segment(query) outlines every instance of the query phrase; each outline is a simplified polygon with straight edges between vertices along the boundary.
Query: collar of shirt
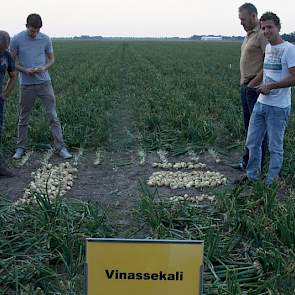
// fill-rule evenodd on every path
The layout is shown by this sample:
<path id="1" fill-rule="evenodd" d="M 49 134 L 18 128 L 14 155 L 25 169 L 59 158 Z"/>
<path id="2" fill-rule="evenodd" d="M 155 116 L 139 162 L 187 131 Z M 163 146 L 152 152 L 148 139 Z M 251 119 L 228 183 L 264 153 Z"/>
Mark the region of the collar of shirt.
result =
<path id="1" fill-rule="evenodd" d="M 25 31 L 26 35 L 26 38 L 31 41 L 36 40 L 42 39 L 40 32 L 37 34 L 35 38 L 33 38 L 29 35 L 27 31 Z"/>
<path id="2" fill-rule="evenodd" d="M 260 29 L 260 27 L 258 23 L 252 30 L 247 32 L 247 36 L 249 36 L 254 33 L 257 33 Z"/>

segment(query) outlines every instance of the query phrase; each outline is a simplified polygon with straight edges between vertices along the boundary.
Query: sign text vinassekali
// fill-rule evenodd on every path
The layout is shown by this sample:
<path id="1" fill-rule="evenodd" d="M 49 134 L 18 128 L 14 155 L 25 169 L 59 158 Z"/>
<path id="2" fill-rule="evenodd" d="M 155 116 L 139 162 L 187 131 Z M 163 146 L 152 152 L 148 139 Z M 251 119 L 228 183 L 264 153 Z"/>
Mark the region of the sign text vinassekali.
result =
<path id="1" fill-rule="evenodd" d="M 198 295 L 202 294 L 203 241 L 130 240 L 104 239 L 87 239 L 86 244 L 86 265 L 85 294 L 92 295 L 152 295 L 161 295 L 165 294 L 174 295 L 184 294 L 189 295 Z"/>

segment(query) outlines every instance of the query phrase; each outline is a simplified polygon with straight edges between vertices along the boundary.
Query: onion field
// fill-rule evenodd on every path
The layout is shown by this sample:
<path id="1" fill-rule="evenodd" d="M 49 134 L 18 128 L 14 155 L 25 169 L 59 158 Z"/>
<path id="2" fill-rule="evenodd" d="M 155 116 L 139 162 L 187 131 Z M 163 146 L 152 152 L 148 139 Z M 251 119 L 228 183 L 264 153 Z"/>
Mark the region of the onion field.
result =
<path id="1" fill-rule="evenodd" d="M 18 115 L 18 90 L 6 101 L 5 130 L 0 149 L 16 177 L 6 180 L 0 178 L 0 294 L 83 294 L 83 264 L 85 260 L 85 237 L 103 237 L 205 240 L 204 268 L 204 294 L 239 295 L 295 294 L 295 150 L 295 116 L 291 114 L 285 138 L 284 165 L 278 183 L 267 188 L 261 180 L 254 184 L 234 184 L 242 174 L 231 168 L 230 164 L 237 162 L 243 149 L 244 137 L 239 88 L 239 67 L 240 43 L 222 42 L 156 41 L 123 41 L 54 41 L 56 61 L 50 72 L 57 100 L 57 108 L 66 143 L 74 155 L 73 159 L 64 163 L 53 153 L 51 135 L 41 103 L 37 102 L 30 118 L 28 150 L 25 158 L 20 163 L 9 159 L 13 152 L 16 138 Z"/>

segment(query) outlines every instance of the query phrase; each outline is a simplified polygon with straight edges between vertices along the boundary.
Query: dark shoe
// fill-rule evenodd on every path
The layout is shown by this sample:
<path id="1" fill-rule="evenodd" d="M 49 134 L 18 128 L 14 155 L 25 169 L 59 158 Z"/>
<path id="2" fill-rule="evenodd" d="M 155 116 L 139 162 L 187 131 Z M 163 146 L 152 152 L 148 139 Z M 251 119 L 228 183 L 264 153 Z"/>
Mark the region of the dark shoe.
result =
<path id="1" fill-rule="evenodd" d="M 12 172 L 11 172 L 7 169 L 1 166 L 0 167 L 0 177 L 12 177 L 14 176 Z"/>
<path id="2" fill-rule="evenodd" d="M 241 163 L 238 163 L 230 165 L 230 167 L 231 167 L 237 170 L 241 171 L 245 171 L 246 167 L 247 166 L 243 164 L 245 163 L 239 162 Z"/>

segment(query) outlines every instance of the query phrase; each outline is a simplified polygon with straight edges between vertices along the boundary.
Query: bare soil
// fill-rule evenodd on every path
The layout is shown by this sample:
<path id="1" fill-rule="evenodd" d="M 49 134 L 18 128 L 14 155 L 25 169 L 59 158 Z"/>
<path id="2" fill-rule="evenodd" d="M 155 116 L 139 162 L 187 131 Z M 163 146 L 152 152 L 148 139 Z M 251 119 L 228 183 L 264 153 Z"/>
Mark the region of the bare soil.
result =
<path id="1" fill-rule="evenodd" d="M 98 165 L 94 165 L 95 159 L 95 152 L 86 150 L 79 160 L 78 165 L 78 175 L 71 190 L 67 193 L 66 197 L 71 197 L 86 200 L 95 200 L 105 207 L 116 208 L 123 210 L 128 210 L 136 205 L 140 192 L 140 181 L 146 183 L 152 172 L 161 170 L 158 168 L 152 168 L 152 163 L 160 161 L 156 152 L 151 152 L 147 153 L 145 163 L 141 166 L 139 162 L 139 157 L 136 151 L 128 152 L 105 152 L 103 155 L 102 163 Z M 17 167 L 10 163 L 10 170 L 16 175 L 11 178 L 0 178 L 0 193 L 13 201 L 21 197 L 24 191 L 32 179 L 30 174 L 42 166 L 43 152 L 34 152 L 26 163 L 22 167 Z M 216 163 L 215 159 L 206 151 L 199 156 L 199 161 L 206 164 L 208 170 L 220 172 L 228 178 L 229 185 L 243 174 L 229 166 L 232 161 L 232 157 L 227 158 L 221 158 L 221 163 Z M 198 194 L 200 191 L 196 189 L 177 189 L 172 191 L 170 188 L 160 187 L 158 190 L 160 196 L 170 196 L 174 194 L 191 193 Z M 175 158 L 168 158 L 169 162 L 191 161 L 190 156 L 186 154 Z M 48 162 L 55 164 L 63 161 L 54 155 Z M 223 185 L 217 189 L 224 189 Z"/>

